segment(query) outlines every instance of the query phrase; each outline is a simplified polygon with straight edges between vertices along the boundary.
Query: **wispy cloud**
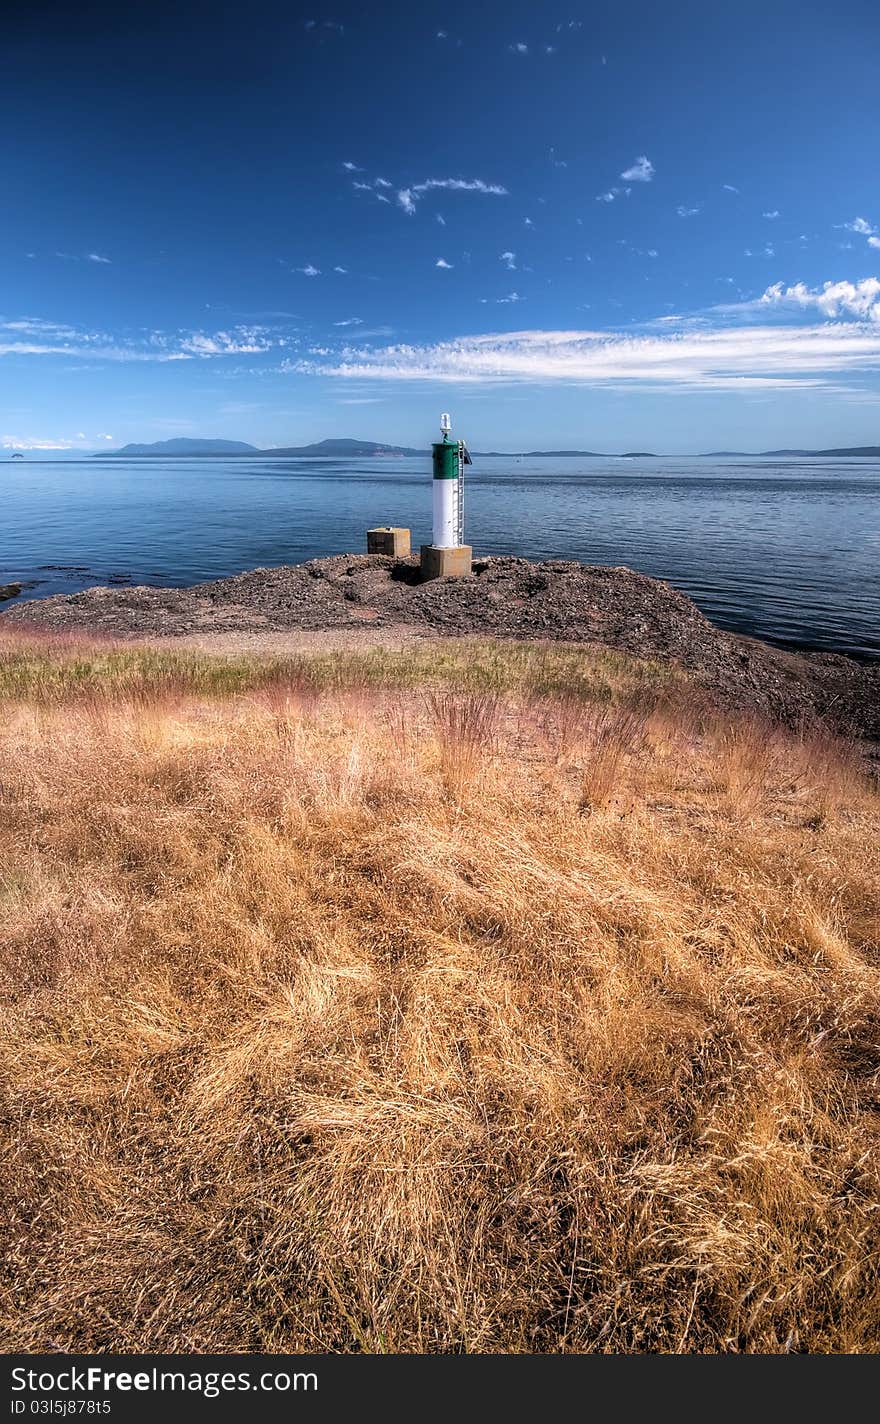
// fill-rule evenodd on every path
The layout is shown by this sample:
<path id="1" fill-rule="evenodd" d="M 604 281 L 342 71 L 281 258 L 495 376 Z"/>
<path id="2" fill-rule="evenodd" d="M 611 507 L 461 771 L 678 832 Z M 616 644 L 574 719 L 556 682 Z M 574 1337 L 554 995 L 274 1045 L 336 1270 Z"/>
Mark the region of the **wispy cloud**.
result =
<path id="1" fill-rule="evenodd" d="M 721 185 L 724 192 L 725 191 L 736 194 L 740 194 L 740 189 L 733 185 L 726 183 Z"/>
<path id="2" fill-rule="evenodd" d="M 0 319 L 0 330 L 19 333 L 30 336 L 38 336 L 61 341 L 73 339 L 79 335 L 77 329 L 67 324 L 55 322 L 36 317 L 22 317 L 17 319 L 9 320 Z"/>
<path id="3" fill-rule="evenodd" d="M 312 264 L 310 263 L 302 267 L 293 268 L 293 270 L 311 278 L 320 275 L 320 269 L 318 269 Z"/>
<path id="4" fill-rule="evenodd" d="M 683 205 L 679 205 L 676 210 L 677 214 L 680 218 L 687 218 L 699 214 L 702 209 L 702 205 L 698 205 L 691 207 L 687 207 Z"/>
<path id="5" fill-rule="evenodd" d="M 509 251 L 504 251 L 500 256 L 500 261 L 504 263 L 508 270 L 516 270 L 515 252 Z"/>
<path id="6" fill-rule="evenodd" d="M 762 216 L 766 219 L 773 220 L 780 218 L 780 210 L 770 210 L 762 212 Z"/>
<path id="7" fill-rule="evenodd" d="M 441 257 L 435 263 L 436 268 L 447 270 L 452 270 L 453 265 Z"/>
<path id="8" fill-rule="evenodd" d="M 632 191 L 630 187 L 623 188 L 616 186 L 599 195 L 598 194 L 596 200 L 606 203 L 612 203 L 619 197 L 623 196 L 628 197 Z"/>
<path id="9" fill-rule="evenodd" d="M 348 275 L 348 270 L 345 266 L 337 265 L 333 267 L 333 271 L 338 274 L 344 275 Z"/>
<path id="10" fill-rule="evenodd" d="M 336 359 L 297 363 L 298 370 L 346 379 L 468 383 L 475 384 L 512 383 L 640 386 L 660 389 L 721 390 L 779 389 L 830 386 L 849 373 L 880 369 L 880 325 L 875 320 L 807 326 L 752 326 L 644 335 L 598 331 L 530 331 L 467 337 L 430 346 L 397 345 L 380 348 L 345 348 Z"/>
<path id="11" fill-rule="evenodd" d="M 87 254 L 87 259 L 93 263 L 109 265 L 112 263 L 110 258 L 94 252 Z"/>
<path id="12" fill-rule="evenodd" d="M 880 250 L 880 230 L 863 217 L 856 217 L 852 222 L 842 225 L 849 231 L 866 237 L 868 246 L 876 250 Z"/>
<path id="13" fill-rule="evenodd" d="M 433 191 L 442 191 L 465 192 L 496 196 L 508 196 L 508 190 L 501 184 L 488 182 L 479 178 L 470 179 L 460 178 L 430 178 L 398 189 L 396 193 L 396 204 L 409 216 L 414 216 L 416 212 L 416 205 L 424 195 Z M 377 179 L 372 183 L 354 182 L 353 187 L 373 191 L 377 188 L 392 188 L 390 181 L 383 179 Z M 375 193 L 381 201 L 387 201 L 383 194 Z"/>
<path id="14" fill-rule="evenodd" d="M 507 196 L 508 191 L 503 185 L 495 183 L 487 183 L 481 179 L 443 178 L 445 179 L 429 179 L 413 185 L 412 192 L 419 194 L 434 190 L 466 191 L 499 196 Z"/>
<path id="15" fill-rule="evenodd" d="M 49 356 L 86 358 L 97 361 L 128 362 L 167 362 L 245 354 L 260 354 L 286 348 L 294 344 L 290 337 L 255 325 L 240 325 L 216 332 L 190 331 L 167 332 L 155 330 L 135 335 L 113 335 L 105 332 L 91 331 L 41 319 L 24 317 L 15 319 L 0 319 L 0 356 Z"/>
<path id="16" fill-rule="evenodd" d="M 331 19 L 321 21 L 310 19 L 304 22 L 303 29 L 317 37 L 323 37 L 329 34 L 336 34 L 342 37 L 345 28 L 343 24 Z"/>
<path id="17" fill-rule="evenodd" d="M 342 165 L 343 169 L 349 172 L 362 172 L 363 168 L 351 161 L 344 161 Z"/>
<path id="18" fill-rule="evenodd" d="M 620 177 L 626 182 L 651 182 L 655 175 L 655 167 L 645 154 L 637 157 L 633 164 L 621 173 Z"/>
<path id="19" fill-rule="evenodd" d="M 0 438 L 0 448 L 7 450 L 69 450 L 77 448 L 76 441 L 68 439 L 43 439 L 23 436 L 3 435 Z"/>
<path id="20" fill-rule="evenodd" d="M 523 42 L 517 42 L 509 45 L 508 48 L 510 51 L 520 55 L 527 55 L 529 51 L 529 48 L 527 44 Z"/>
<path id="21" fill-rule="evenodd" d="M 339 320 L 333 323 L 335 327 L 349 327 L 363 324 L 363 319 L 356 317 L 352 317 L 347 319 Z"/>

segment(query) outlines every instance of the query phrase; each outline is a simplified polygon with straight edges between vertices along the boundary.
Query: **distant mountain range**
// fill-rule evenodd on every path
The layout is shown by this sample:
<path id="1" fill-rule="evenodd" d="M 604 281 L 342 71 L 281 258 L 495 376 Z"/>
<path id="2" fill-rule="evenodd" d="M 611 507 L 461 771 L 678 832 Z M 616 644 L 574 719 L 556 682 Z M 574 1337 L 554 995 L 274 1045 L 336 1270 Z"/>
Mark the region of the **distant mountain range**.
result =
<path id="1" fill-rule="evenodd" d="M 261 449 L 245 442 L 231 440 L 186 438 L 181 437 L 147 444 L 130 444 L 113 451 L 100 451 L 94 458 L 106 459 L 121 458 L 238 456 L 309 457 L 374 457 L 379 458 L 425 456 L 429 447 L 406 447 L 348 438 L 330 438 L 302 446 Z M 704 452 L 704 457 L 863 457 L 880 458 L 880 445 L 817 450 L 801 449 L 785 449 L 754 452 L 725 450 Z M 653 452 L 635 451 L 613 455 L 587 450 L 560 449 L 517 452 L 483 451 L 475 455 L 514 458 L 658 458 Z"/>
<path id="2" fill-rule="evenodd" d="M 353 439 L 329 439 L 298 447 L 276 447 L 261 449 L 245 442 L 211 439 L 178 438 L 147 444 L 129 444 L 115 451 L 101 451 L 94 458 L 186 456 L 199 457 L 223 455 L 250 456 L 260 455 L 283 456 L 412 456 L 425 454 L 425 448 L 403 447 Z"/>
<path id="3" fill-rule="evenodd" d="M 704 452 L 704 457 L 744 457 L 748 458 L 767 457 L 863 457 L 880 458 L 880 446 L 867 446 L 865 447 L 846 447 L 826 449 L 781 449 L 756 452 L 732 451 L 718 451 Z"/>
<path id="4" fill-rule="evenodd" d="M 260 453 L 256 447 L 245 442 L 217 439 L 176 438 L 145 444 L 129 444 L 117 450 L 99 452 L 94 458 L 136 457 L 189 456 L 218 455 L 222 454 L 241 455 Z"/>
<path id="5" fill-rule="evenodd" d="M 215 439 L 176 438 L 147 444 L 129 444 L 117 450 L 99 452 L 94 458 L 164 457 L 168 456 L 203 457 L 222 455 L 295 457 L 302 456 L 338 456 L 385 457 L 424 456 L 429 447 L 406 447 L 348 438 L 330 438 L 302 446 L 261 449 L 244 442 Z M 628 452 L 619 456 L 605 456 L 593 450 L 538 450 L 523 452 L 473 452 L 483 456 L 500 456 L 524 458 L 555 457 L 626 458 L 656 458 L 651 452 Z"/>

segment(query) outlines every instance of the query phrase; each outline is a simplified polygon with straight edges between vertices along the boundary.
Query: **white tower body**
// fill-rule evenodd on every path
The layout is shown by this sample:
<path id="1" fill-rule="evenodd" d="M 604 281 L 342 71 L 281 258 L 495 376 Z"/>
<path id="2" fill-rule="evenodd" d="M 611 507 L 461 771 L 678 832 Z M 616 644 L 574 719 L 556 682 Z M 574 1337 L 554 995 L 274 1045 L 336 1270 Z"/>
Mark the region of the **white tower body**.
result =
<path id="1" fill-rule="evenodd" d="M 456 525 L 457 481 L 450 479 L 438 479 L 433 479 L 433 545 L 437 548 L 452 548 L 457 546 L 459 542 Z"/>

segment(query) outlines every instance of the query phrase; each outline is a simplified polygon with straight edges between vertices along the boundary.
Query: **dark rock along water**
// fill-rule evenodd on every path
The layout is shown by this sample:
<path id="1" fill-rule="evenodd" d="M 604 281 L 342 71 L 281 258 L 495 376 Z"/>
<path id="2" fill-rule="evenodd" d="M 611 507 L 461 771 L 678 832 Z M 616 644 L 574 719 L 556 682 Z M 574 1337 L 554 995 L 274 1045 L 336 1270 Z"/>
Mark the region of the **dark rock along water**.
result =
<path id="1" fill-rule="evenodd" d="M 717 625 L 790 646 L 826 649 L 880 659 L 880 460 L 801 458 L 515 459 L 479 458 L 468 472 L 465 533 L 477 552 L 626 565 L 679 586 Z M 256 567 L 291 563 L 342 551 L 362 552 L 370 524 L 409 525 L 415 546 L 431 537 L 430 457 L 422 459 L 183 459 L 26 461 L 2 462 L 4 532 L 0 546 L 0 584 L 33 581 L 21 597 L 40 597 L 111 582 L 182 586 Z"/>

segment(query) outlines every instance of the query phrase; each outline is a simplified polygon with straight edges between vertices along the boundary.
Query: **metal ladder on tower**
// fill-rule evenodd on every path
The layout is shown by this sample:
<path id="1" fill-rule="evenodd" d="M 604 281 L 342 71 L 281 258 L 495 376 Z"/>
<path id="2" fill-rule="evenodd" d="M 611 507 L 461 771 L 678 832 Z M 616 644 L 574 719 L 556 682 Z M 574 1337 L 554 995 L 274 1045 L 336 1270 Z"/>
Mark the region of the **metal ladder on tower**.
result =
<path id="1" fill-rule="evenodd" d="M 454 534 L 456 545 L 460 547 L 464 544 L 464 467 L 472 463 L 470 454 L 464 441 L 459 439 L 458 444 L 457 475 L 453 501 L 453 520 Z"/>

